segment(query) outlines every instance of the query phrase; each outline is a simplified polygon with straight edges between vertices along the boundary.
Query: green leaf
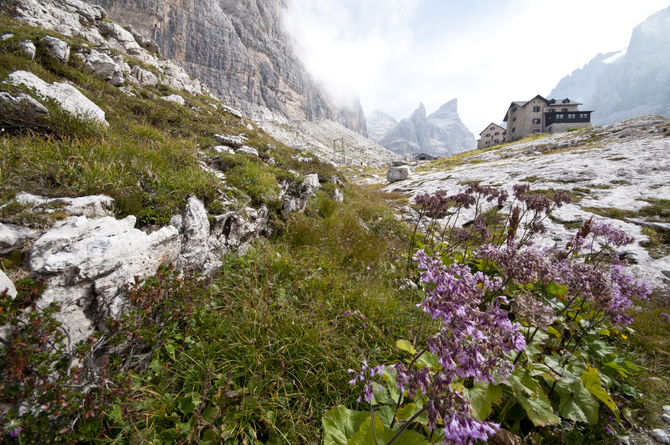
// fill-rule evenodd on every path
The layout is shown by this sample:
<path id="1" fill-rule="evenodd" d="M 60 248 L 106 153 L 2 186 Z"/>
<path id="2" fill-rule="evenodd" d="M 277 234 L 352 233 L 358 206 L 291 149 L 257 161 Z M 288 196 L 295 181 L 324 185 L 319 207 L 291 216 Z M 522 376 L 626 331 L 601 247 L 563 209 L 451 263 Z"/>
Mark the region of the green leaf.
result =
<path id="1" fill-rule="evenodd" d="M 598 413 L 599 405 L 597 401 L 584 386 L 581 380 L 577 380 L 571 384 L 562 383 L 558 383 L 555 388 L 560 397 L 558 413 L 564 418 L 575 421 L 582 422 L 588 422 L 595 425 L 598 421 Z"/>
<path id="2" fill-rule="evenodd" d="M 558 330 L 551 326 L 548 326 L 546 329 L 547 333 L 548 333 L 560 339 L 562 336 L 562 335 Z"/>
<path id="3" fill-rule="evenodd" d="M 120 406 L 116 404 L 115 404 L 107 414 L 107 415 L 113 422 L 120 423 L 122 422 L 122 411 Z"/>
<path id="4" fill-rule="evenodd" d="M 560 285 L 552 281 L 546 287 L 547 292 L 552 295 L 555 296 L 561 296 L 565 294 L 568 290 L 567 286 Z"/>
<path id="5" fill-rule="evenodd" d="M 375 444 L 374 439 L 379 444 L 384 444 L 390 441 L 395 435 L 398 432 L 384 426 L 381 420 L 378 416 L 374 415 L 374 437 L 373 434 L 373 425 L 371 416 L 368 414 L 367 418 L 361 425 L 358 431 L 347 443 L 347 445 L 366 445 Z M 400 437 L 392 443 L 402 445 L 418 445 L 426 443 L 424 436 L 414 431 L 406 430 Z"/>
<path id="6" fill-rule="evenodd" d="M 474 419 L 482 421 L 489 417 L 493 410 L 493 406 L 498 404 L 502 401 L 503 395 L 502 387 L 484 382 L 476 382 L 473 387 L 474 388 L 464 390 L 465 395 L 470 401 Z"/>
<path id="7" fill-rule="evenodd" d="M 370 412 L 354 411 L 341 405 L 329 410 L 322 419 L 324 431 L 324 445 L 346 445 L 349 439 L 358 431 L 360 426 L 365 420 L 370 418 Z"/>
<path id="8" fill-rule="evenodd" d="M 171 343 L 166 343 L 164 346 L 166 351 L 170 357 L 171 358 L 174 360 L 175 358 L 175 348 L 173 344 Z"/>
<path id="9" fill-rule="evenodd" d="M 438 357 L 434 354 L 430 352 L 426 351 L 419 358 L 416 363 L 420 369 L 421 368 L 428 367 L 434 370 L 438 370 L 442 368 L 438 361 Z"/>
<path id="10" fill-rule="evenodd" d="M 402 339 L 400 339 L 396 341 L 396 347 L 403 351 L 407 352 L 413 355 L 417 353 L 416 349 L 413 346 L 409 341 Z"/>
<path id="11" fill-rule="evenodd" d="M 588 369 L 581 374 L 581 378 L 587 390 L 606 405 L 616 416 L 619 420 L 619 411 L 610 394 L 603 388 L 598 370 L 590 366 L 589 365 Z"/>
<path id="12" fill-rule="evenodd" d="M 512 385 L 514 397 L 524 409 L 528 417 L 535 426 L 541 426 L 554 425 L 560 423 L 560 417 L 555 415 L 547 396 L 535 379 L 525 370 L 521 369 L 517 369 L 508 380 L 508 384 Z"/>

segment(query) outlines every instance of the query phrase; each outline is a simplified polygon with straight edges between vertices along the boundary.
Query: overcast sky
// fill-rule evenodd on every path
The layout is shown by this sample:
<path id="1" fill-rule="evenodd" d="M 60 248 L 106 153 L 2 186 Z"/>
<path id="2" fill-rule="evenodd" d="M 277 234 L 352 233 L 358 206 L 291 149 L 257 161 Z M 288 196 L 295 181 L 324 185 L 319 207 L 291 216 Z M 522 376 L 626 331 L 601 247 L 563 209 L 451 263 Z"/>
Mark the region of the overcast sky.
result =
<path id="1" fill-rule="evenodd" d="M 297 52 L 311 73 L 339 100 L 357 94 L 367 114 L 377 108 L 398 119 L 409 116 L 422 101 L 430 113 L 452 98 L 458 98 L 460 116 L 475 135 L 490 122 L 500 123 L 510 101 L 530 99 L 537 94 L 548 95 L 562 77 L 585 64 L 598 53 L 621 50 L 627 46 L 633 28 L 653 13 L 670 5 L 670 0 L 384 0 L 289 0 L 284 22 L 286 28 L 295 40 Z"/>

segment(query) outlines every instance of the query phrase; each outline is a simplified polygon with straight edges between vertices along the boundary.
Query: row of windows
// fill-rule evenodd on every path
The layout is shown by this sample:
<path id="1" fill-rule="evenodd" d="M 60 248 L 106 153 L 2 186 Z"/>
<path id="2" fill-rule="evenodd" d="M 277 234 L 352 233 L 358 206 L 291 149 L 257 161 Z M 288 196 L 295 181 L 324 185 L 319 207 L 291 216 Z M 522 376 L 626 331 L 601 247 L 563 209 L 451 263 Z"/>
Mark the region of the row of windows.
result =
<path id="1" fill-rule="evenodd" d="M 488 133 L 484 136 L 487 137 L 491 137 L 491 133 Z M 493 133 L 497 136 L 501 133 L 499 132 L 498 132 Z"/>
<path id="2" fill-rule="evenodd" d="M 499 143 L 500 141 L 499 139 L 495 139 L 494 142 L 495 143 Z M 486 141 L 485 143 L 486 145 L 490 145 L 491 141 Z"/>
<path id="3" fill-rule="evenodd" d="M 567 114 L 556 114 L 554 118 L 554 119 L 559 120 L 564 119 L 567 115 L 567 119 L 576 119 L 578 114 L 580 119 L 588 119 L 588 113 L 571 113 Z"/>

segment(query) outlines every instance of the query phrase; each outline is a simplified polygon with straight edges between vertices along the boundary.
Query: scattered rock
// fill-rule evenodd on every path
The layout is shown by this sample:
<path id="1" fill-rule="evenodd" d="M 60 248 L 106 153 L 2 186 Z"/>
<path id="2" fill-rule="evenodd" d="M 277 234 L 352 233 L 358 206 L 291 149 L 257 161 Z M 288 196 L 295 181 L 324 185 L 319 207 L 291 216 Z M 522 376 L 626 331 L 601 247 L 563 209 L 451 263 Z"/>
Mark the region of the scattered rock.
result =
<path id="1" fill-rule="evenodd" d="M 290 194 L 289 196 L 285 196 L 282 205 L 282 210 L 285 215 L 295 212 L 303 212 L 309 200 L 320 187 L 319 179 L 317 174 L 311 174 L 307 175 L 299 187 L 296 194 Z"/>
<path id="2" fill-rule="evenodd" d="M 335 201 L 340 203 L 344 201 L 344 197 L 342 193 L 339 188 L 336 188 L 334 192 L 333 193 L 333 198 Z"/>
<path id="3" fill-rule="evenodd" d="M 16 289 L 13 283 L 1 269 L 0 271 L 0 294 L 2 294 L 6 289 L 8 294 L 12 299 L 16 297 L 17 293 Z"/>
<path id="4" fill-rule="evenodd" d="M 18 85 L 24 85 L 35 90 L 41 96 L 53 99 L 66 111 L 80 118 L 97 122 L 106 126 L 108 125 L 106 120 L 104 111 L 86 97 L 76 88 L 69 84 L 56 82 L 49 84 L 30 72 L 24 71 L 15 71 L 8 76 L 11 84 Z"/>
<path id="5" fill-rule="evenodd" d="M 239 119 L 243 119 L 245 117 L 242 111 L 226 105 L 220 105 L 220 107 Z"/>
<path id="6" fill-rule="evenodd" d="M 19 48 L 24 56 L 31 60 L 33 60 L 35 56 L 36 52 L 36 48 L 32 41 L 28 40 L 23 41 L 19 43 Z"/>
<path id="7" fill-rule="evenodd" d="M 265 158 L 264 160 L 267 164 L 272 166 L 276 165 L 276 161 L 275 160 L 272 156 L 268 156 L 266 160 Z"/>
<path id="8" fill-rule="evenodd" d="M 39 232 L 31 229 L 11 224 L 0 223 L 0 255 L 4 255 L 20 249 L 23 249 L 25 245 L 39 236 Z"/>
<path id="9" fill-rule="evenodd" d="M 176 103 L 182 106 L 186 104 L 185 100 L 182 96 L 175 94 L 174 94 L 160 98 L 164 100 L 171 102 Z"/>
<path id="10" fill-rule="evenodd" d="M 235 153 L 234 150 L 227 146 L 223 145 L 218 145 L 213 147 L 213 150 L 217 152 L 218 153 L 224 153 L 233 154 Z"/>
<path id="11" fill-rule="evenodd" d="M 335 175 L 331 178 L 331 182 L 341 188 L 345 188 L 345 185 L 343 181 L 336 175 Z"/>
<path id="12" fill-rule="evenodd" d="M 62 40 L 51 36 L 45 36 L 40 40 L 43 45 L 46 51 L 49 56 L 58 60 L 62 63 L 66 63 L 69 59 L 70 55 L 70 48 L 68 44 Z"/>
<path id="13" fill-rule="evenodd" d="M 120 221 L 110 217 L 91 219 L 84 216 L 67 218 L 39 238 L 30 249 L 29 266 L 34 274 L 46 280 L 47 288 L 36 304 L 41 308 L 56 301 L 61 307 L 61 311 L 55 315 L 64 325 L 73 343 L 77 343 L 87 338 L 97 324 L 103 323 L 107 316 L 118 316 L 124 307 L 124 301 L 121 290 L 124 283 L 130 283 L 136 276 L 143 279 L 155 274 L 159 266 L 173 263 L 181 249 L 177 230 L 169 225 L 148 235 L 134 227 L 137 219 L 132 215 Z"/>
<path id="14" fill-rule="evenodd" d="M 315 160 L 311 157 L 303 157 L 299 155 L 296 155 L 292 157 L 294 159 L 301 163 L 310 163 L 314 161 Z"/>
<path id="15" fill-rule="evenodd" d="M 654 429 L 650 432 L 652 436 L 657 442 L 658 442 L 662 444 L 670 444 L 670 437 L 668 437 L 668 435 L 664 430 L 660 429 Z"/>
<path id="16" fill-rule="evenodd" d="M 0 41 L 4 41 L 10 39 L 14 37 L 14 34 L 9 33 L 5 33 L 7 34 L 0 35 Z"/>
<path id="17" fill-rule="evenodd" d="M 100 22 L 96 24 L 102 36 L 114 40 L 109 43 L 117 49 L 132 55 L 140 55 L 143 50 L 139 43 L 135 39 L 133 35 L 118 24 L 110 22 Z"/>
<path id="18" fill-rule="evenodd" d="M 670 424 L 670 414 L 663 414 L 662 416 L 662 420 L 665 422 Z"/>
<path id="19" fill-rule="evenodd" d="M 181 216 L 181 232 L 182 238 L 181 251 L 175 264 L 176 268 L 180 270 L 188 270 L 201 271 L 206 275 L 210 275 L 221 266 L 220 256 L 210 243 L 210 225 L 207 212 L 203 204 L 197 197 L 191 196 L 188 201 Z M 220 244 L 217 240 L 216 247 Z"/>
<path id="20" fill-rule="evenodd" d="M 39 102 L 27 94 L 19 93 L 12 95 L 6 92 L 0 92 L 0 127 L 7 128 L 42 128 L 47 126 L 47 122 L 48 110 Z"/>
<path id="21" fill-rule="evenodd" d="M 256 157 L 260 156 L 259 155 L 258 151 L 254 148 L 249 146 L 244 145 L 242 146 L 236 150 L 236 153 L 240 153 L 250 155 Z"/>
<path id="22" fill-rule="evenodd" d="M 158 79 L 156 75 L 150 71 L 142 68 L 138 65 L 134 65 L 131 69 L 131 77 L 129 80 L 133 81 L 133 80 L 141 86 L 146 87 L 155 87 L 158 83 Z"/>
<path id="23" fill-rule="evenodd" d="M 406 166 L 395 166 L 390 168 L 387 173 L 387 182 L 392 183 L 399 181 L 405 180 L 410 176 L 411 172 L 410 167 Z"/>
<path id="24" fill-rule="evenodd" d="M 123 72 L 120 66 L 108 55 L 93 49 L 87 54 L 79 53 L 78 56 L 81 57 L 88 69 L 90 69 L 96 77 L 100 78 L 106 81 L 111 81 L 112 84 L 116 86 L 121 86 L 124 82 Z"/>
<path id="25" fill-rule="evenodd" d="M 159 55 L 160 53 L 159 47 L 157 45 L 154 41 L 138 33 L 132 26 L 128 25 L 126 28 L 131 34 L 137 43 L 143 48 L 148 51 Z"/>
<path id="26" fill-rule="evenodd" d="M 242 135 L 238 136 L 233 136 L 221 134 L 216 134 L 212 136 L 216 139 L 220 144 L 228 146 L 232 148 L 238 148 L 243 146 L 247 138 Z"/>
<path id="27" fill-rule="evenodd" d="M 666 414 L 670 415 L 670 405 L 666 405 L 662 407 L 664 414 Z"/>
<path id="28" fill-rule="evenodd" d="M 66 213 L 70 216 L 86 216 L 90 218 L 98 218 L 106 216 L 112 216 L 112 208 L 114 199 L 105 195 L 95 195 L 73 198 L 64 197 L 62 198 L 47 198 L 23 192 L 19 192 L 15 197 L 15 201 L 21 204 L 30 205 L 32 210 L 36 212 L 47 213 L 51 213 L 56 211 Z"/>
<path id="29" fill-rule="evenodd" d="M 630 436 L 620 436 L 618 439 L 618 443 L 621 445 L 633 445 L 631 440 Z"/>

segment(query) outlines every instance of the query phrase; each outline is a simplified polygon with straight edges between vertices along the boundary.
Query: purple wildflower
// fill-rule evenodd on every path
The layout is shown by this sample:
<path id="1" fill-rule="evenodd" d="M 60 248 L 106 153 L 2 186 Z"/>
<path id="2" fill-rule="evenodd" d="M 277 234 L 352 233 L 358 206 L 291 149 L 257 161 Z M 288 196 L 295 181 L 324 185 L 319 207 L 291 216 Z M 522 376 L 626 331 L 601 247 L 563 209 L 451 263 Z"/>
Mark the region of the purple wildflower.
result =
<path id="1" fill-rule="evenodd" d="M 385 366 L 381 365 L 374 367 L 369 366 L 366 360 L 363 360 L 360 372 L 349 368 L 346 373 L 355 374 L 349 382 L 349 385 L 354 386 L 360 383 L 363 383 L 363 390 L 357 401 L 359 404 L 363 400 L 369 403 L 373 400 L 374 395 L 373 380 L 374 378 L 383 374 L 385 370 Z"/>

